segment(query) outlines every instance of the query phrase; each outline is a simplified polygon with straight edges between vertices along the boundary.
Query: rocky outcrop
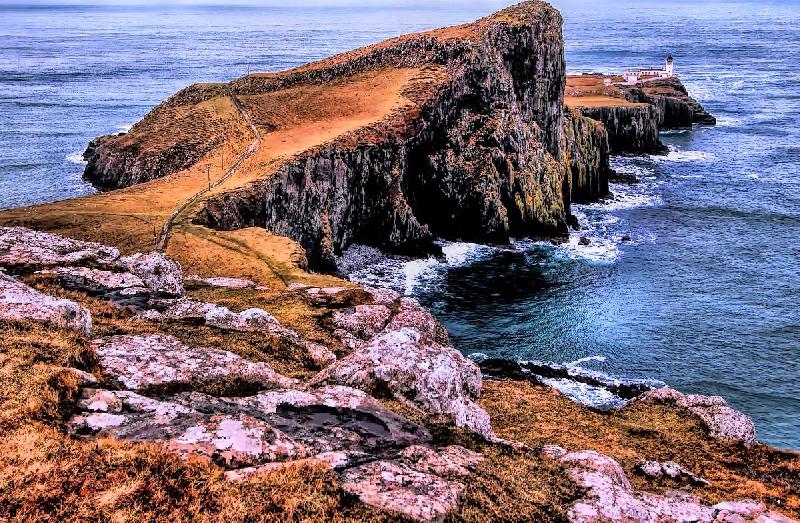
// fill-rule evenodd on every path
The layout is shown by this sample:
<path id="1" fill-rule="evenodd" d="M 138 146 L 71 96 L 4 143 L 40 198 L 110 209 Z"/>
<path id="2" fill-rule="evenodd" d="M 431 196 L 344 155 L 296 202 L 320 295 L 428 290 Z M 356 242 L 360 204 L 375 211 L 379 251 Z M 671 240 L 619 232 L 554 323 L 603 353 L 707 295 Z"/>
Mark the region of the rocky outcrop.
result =
<path id="1" fill-rule="evenodd" d="M 46 268 L 61 266 L 72 266 L 81 265 L 89 267 L 112 265 L 121 255 L 116 248 L 101 245 L 96 243 L 86 242 L 22 227 L 0 227 L 0 266 L 12 272 L 32 272 Z"/>
<path id="2" fill-rule="evenodd" d="M 116 262 L 119 266 L 142 279 L 148 288 L 159 293 L 178 296 L 183 295 L 184 291 L 183 282 L 183 275 L 180 265 L 173 260 L 158 252 L 145 253 L 138 253 L 121 258 Z"/>
<path id="3" fill-rule="evenodd" d="M 608 140 L 611 151 L 616 154 L 627 154 L 660 153 L 666 150 L 659 138 L 659 113 L 655 107 L 649 104 L 642 104 L 632 105 L 624 105 L 581 108 L 581 114 L 602 123 L 608 134 Z"/>
<path id="4" fill-rule="evenodd" d="M 87 335 L 91 333 L 91 316 L 88 310 L 74 302 L 66 299 L 59 299 L 43 294 L 0 271 L 0 319 L 5 320 L 25 321 L 29 320 L 47 323 L 57 327 L 71 329 Z"/>
<path id="5" fill-rule="evenodd" d="M 586 203 L 609 194 L 608 182 L 611 171 L 609 164 L 610 147 L 608 133 L 606 127 L 596 120 L 582 115 L 578 110 L 568 109 L 565 113 L 566 162 L 568 166 L 567 183 L 570 202 L 578 203 Z"/>
<path id="6" fill-rule="evenodd" d="M 698 497 L 685 492 L 673 491 L 663 495 L 634 490 L 621 466 L 615 460 L 593 451 L 585 451 L 568 453 L 551 448 L 547 452 L 566 467 L 571 478 L 581 487 L 587 489 L 586 496 L 572 505 L 568 512 L 569 520 L 576 523 L 627 522 L 693 522 L 716 523 L 752 522 L 769 523 L 792 523 L 791 519 L 766 509 L 762 503 L 752 501 L 740 502 L 725 502 L 710 506 L 703 504 Z"/>
<path id="7" fill-rule="evenodd" d="M 649 391 L 640 396 L 637 401 L 669 404 L 684 409 L 699 417 L 709 429 L 710 436 L 718 439 L 731 441 L 740 443 L 746 446 L 752 446 L 755 441 L 755 427 L 752 421 L 744 414 L 731 408 L 723 398 L 718 396 L 706 396 L 694 394 L 687 395 L 673 389 L 666 387 Z"/>
<path id="8" fill-rule="evenodd" d="M 702 105 L 689 95 L 687 90 L 678 77 L 672 77 L 650 81 L 637 88 L 632 89 L 627 92 L 626 97 L 631 101 L 641 101 L 654 105 L 657 111 L 659 127 L 663 129 L 690 128 L 695 123 L 706 125 L 716 125 L 716 119 L 704 109 Z"/>
<path id="9" fill-rule="evenodd" d="M 128 389 L 139 390 L 157 387 L 188 385 L 217 380 L 235 380 L 242 383 L 252 384 L 265 388 L 286 387 L 295 384 L 293 380 L 283 377 L 266 364 L 247 361 L 230 352 L 204 347 L 188 346 L 171 336 L 156 334 L 140 336 L 115 336 L 94 340 L 92 345 L 99 358 L 104 371 L 113 377 Z"/>

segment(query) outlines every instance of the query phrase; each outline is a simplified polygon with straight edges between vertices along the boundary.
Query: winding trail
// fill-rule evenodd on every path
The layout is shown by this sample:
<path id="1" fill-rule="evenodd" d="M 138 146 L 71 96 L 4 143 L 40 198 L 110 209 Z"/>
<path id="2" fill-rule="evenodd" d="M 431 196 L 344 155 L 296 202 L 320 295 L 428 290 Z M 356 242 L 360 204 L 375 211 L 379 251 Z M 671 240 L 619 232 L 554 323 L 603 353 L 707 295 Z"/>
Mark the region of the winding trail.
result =
<path id="1" fill-rule="evenodd" d="M 224 182 L 236 172 L 243 162 L 247 160 L 258 148 L 262 138 L 260 130 L 253 122 L 249 115 L 238 99 L 235 94 L 228 89 L 227 94 L 254 134 L 254 139 L 245 151 L 239 158 L 224 174 L 209 185 L 191 196 L 170 215 L 163 225 L 159 238 L 156 245 L 156 250 L 160 252 L 164 252 L 167 246 L 170 232 L 175 221 L 180 214 L 201 197 Z"/>

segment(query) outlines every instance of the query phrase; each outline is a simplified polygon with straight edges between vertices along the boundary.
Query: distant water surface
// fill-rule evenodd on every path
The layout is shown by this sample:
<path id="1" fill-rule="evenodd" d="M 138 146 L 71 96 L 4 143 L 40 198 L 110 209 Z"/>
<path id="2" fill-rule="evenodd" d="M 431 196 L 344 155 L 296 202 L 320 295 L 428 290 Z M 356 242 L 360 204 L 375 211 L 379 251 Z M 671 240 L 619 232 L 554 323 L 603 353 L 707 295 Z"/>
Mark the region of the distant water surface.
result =
<path id="1" fill-rule="evenodd" d="M 800 55 L 800 7 L 797 2 L 737 2 L 691 1 L 619 2 L 555 2 L 566 18 L 567 63 L 570 71 L 619 71 L 626 67 L 658 64 L 670 53 L 676 57 L 676 69 L 693 94 L 720 120 L 720 126 L 664 135 L 671 152 L 666 156 L 614 160 L 616 169 L 640 177 L 638 186 L 614 186 L 615 200 L 576 208 L 591 246 L 579 247 L 577 233 L 569 244 L 560 247 L 520 240 L 512 250 L 457 243 L 444 245 L 449 262 L 380 260 L 354 278 L 398 287 L 429 305 L 450 330 L 455 344 L 466 353 L 559 363 L 607 377 L 663 382 L 685 391 L 720 394 L 756 420 L 759 438 L 780 447 L 800 448 L 800 312 L 800 101 L 797 60 Z M 92 192 L 81 179 L 80 153 L 93 136 L 124 130 L 167 96 L 192 82 L 229 80 L 253 70 L 280 70 L 398 34 L 475 19 L 502 6 L 497 2 L 451 2 L 411 8 L 401 7 L 316 8 L 212 7 L 0 7 L 0 208 L 57 200 Z M 566 391 L 577 398 L 594 402 L 597 392 L 577 387 Z M 626 233 L 633 242 L 620 243 Z"/>

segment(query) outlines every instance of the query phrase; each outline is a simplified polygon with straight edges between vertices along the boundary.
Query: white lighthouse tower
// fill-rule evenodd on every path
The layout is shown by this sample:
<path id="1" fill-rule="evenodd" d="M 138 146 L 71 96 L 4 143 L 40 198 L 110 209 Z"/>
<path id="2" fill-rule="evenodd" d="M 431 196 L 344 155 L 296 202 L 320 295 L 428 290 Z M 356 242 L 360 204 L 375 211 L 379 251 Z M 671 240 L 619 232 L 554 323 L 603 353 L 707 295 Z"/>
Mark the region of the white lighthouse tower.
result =
<path id="1" fill-rule="evenodd" d="M 670 54 L 666 60 L 666 64 L 665 71 L 668 77 L 672 77 L 674 74 L 674 63 L 673 58 Z"/>

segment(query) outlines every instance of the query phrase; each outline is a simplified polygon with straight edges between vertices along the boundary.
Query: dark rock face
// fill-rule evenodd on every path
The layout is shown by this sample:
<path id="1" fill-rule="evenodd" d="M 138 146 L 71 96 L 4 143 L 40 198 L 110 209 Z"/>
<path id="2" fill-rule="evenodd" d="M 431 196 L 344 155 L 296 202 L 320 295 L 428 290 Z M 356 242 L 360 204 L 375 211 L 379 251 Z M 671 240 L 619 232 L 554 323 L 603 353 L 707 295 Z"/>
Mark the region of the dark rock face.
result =
<path id="1" fill-rule="evenodd" d="M 580 109 L 583 115 L 598 121 L 604 125 L 607 131 L 609 144 L 612 152 L 618 154 L 662 153 L 666 149 L 659 139 L 659 113 L 653 105 L 642 105 L 640 106 L 596 107 L 591 107 Z"/>
<path id="2" fill-rule="evenodd" d="M 405 132 L 387 133 L 379 141 L 355 138 L 356 146 L 343 139 L 307 153 L 280 168 L 278 172 L 261 183 L 208 200 L 195 222 L 225 230 L 258 225 L 302 243 L 312 268 L 331 269 L 334 256 L 353 242 L 374 245 L 393 251 L 418 253 L 430 249 L 434 237 L 504 243 L 513 235 L 558 235 L 566 233 L 570 193 L 563 188 L 566 176 L 564 119 L 563 115 L 564 65 L 560 15 L 554 10 L 536 3 L 515 9 L 528 16 L 522 24 L 488 23 L 479 40 L 415 38 L 379 49 L 357 60 L 355 68 L 381 68 L 389 58 L 399 65 L 432 62 L 446 71 L 447 77 L 421 105 L 418 113 L 405 115 Z"/>
<path id="3" fill-rule="evenodd" d="M 609 165 L 609 157 L 610 149 L 607 130 L 600 122 L 584 116 L 575 110 L 570 110 L 565 113 L 565 123 L 567 163 L 569 171 L 567 177 L 569 192 L 569 201 L 576 203 L 586 203 L 592 201 L 609 193 L 608 183 L 611 172 Z"/>
<path id="4" fill-rule="evenodd" d="M 716 125 L 716 119 L 704 109 L 702 105 L 689 95 L 685 87 L 677 77 L 672 77 L 649 82 L 642 87 L 641 91 L 644 101 L 655 105 L 659 113 L 659 125 L 661 129 L 690 128 L 693 123 L 708 125 Z"/>

